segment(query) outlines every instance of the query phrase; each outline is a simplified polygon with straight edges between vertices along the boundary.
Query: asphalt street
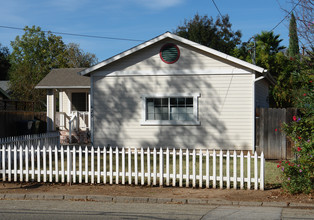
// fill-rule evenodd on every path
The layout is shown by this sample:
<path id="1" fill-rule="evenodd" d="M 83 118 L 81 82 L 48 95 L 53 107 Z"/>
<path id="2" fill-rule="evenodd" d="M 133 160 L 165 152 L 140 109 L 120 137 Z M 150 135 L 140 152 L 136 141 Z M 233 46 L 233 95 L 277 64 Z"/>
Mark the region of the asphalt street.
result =
<path id="1" fill-rule="evenodd" d="M 255 219 L 253 220 L 265 219 L 269 220 L 274 219 L 314 219 L 314 209 L 300 209 L 276 207 L 226 206 L 201 205 L 181 204 L 159 204 L 137 203 L 116 203 L 96 202 L 48 200 L 0 200 L 0 219 L 7 220 L 11 219 L 17 220 L 21 219 L 25 220 L 29 219 L 33 220 L 42 219 L 77 219 L 85 219 L 91 220 L 96 219 L 181 219 Z"/>

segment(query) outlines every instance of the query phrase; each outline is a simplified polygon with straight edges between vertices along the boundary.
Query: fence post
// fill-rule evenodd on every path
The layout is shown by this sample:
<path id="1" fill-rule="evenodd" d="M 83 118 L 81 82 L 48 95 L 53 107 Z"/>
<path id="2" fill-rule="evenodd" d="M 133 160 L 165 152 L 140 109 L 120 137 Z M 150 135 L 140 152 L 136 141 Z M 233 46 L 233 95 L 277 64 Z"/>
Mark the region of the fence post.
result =
<path id="1" fill-rule="evenodd" d="M 260 174 L 260 189 L 263 190 L 264 190 L 264 183 L 265 171 L 264 167 L 265 169 L 265 161 L 264 154 L 262 151 L 261 155 L 261 159 Z"/>

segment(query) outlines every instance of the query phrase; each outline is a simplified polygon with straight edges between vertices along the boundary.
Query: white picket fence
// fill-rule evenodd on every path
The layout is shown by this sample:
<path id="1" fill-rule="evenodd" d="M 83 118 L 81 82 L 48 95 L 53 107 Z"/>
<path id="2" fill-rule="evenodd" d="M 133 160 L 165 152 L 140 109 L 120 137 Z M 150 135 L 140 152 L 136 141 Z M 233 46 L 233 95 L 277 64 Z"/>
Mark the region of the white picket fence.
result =
<path id="1" fill-rule="evenodd" d="M 227 151 L 213 151 L 197 149 L 189 150 L 190 149 L 134 148 L 113 148 L 66 146 L 32 147 L 24 146 L 8 146 L 2 145 L 1 151 L 2 159 L 0 166 L 0 176 L 2 176 L 2 181 L 22 181 L 82 183 L 124 184 L 159 185 L 186 187 L 226 188 L 257 189 L 264 190 L 264 173 L 265 161 L 263 152 L 259 157 L 255 151 L 254 155 Z M 13 161 L 11 164 L 6 161 Z"/>
<path id="2" fill-rule="evenodd" d="M 7 145 L 15 146 L 13 145 L 20 146 L 39 146 L 41 147 L 45 145 L 45 146 L 52 145 L 59 145 L 60 143 L 60 133 L 58 132 L 48 132 L 50 133 L 34 134 L 30 135 L 14 136 L 10 137 L 0 138 L 0 146 L 3 145 L 9 146 Z"/>

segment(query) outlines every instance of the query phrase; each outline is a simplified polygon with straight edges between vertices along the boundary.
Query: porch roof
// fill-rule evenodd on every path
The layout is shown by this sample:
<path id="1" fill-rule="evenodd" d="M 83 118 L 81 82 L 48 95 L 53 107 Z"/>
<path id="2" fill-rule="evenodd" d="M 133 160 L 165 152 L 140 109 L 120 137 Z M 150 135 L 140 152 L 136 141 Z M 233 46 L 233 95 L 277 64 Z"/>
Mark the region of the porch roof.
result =
<path id="1" fill-rule="evenodd" d="M 88 77 L 79 75 L 78 72 L 82 71 L 86 68 L 61 68 L 59 69 L 54 69 L 49 72 L 36 86 L 37 87 L 34 88 L 39 89 L 70 88 L 90 88 L 90 78 Z"/>

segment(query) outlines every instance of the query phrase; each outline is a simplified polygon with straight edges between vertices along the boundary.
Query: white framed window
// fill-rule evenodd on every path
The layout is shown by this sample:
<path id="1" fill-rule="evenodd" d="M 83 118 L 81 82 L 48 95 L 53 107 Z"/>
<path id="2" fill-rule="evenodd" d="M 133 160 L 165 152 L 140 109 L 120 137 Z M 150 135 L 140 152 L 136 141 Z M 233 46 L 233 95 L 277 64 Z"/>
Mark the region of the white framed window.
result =
<path id="1" fill-rule="evenodd" d="M 142 118 L 141 125 L 200 125 L 200 121 L 198 119 L 198 97 L 200 97 L 200 93 L 181 93 L 179 94 L 148 94 L 142 95 Z"/>

